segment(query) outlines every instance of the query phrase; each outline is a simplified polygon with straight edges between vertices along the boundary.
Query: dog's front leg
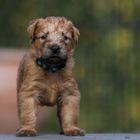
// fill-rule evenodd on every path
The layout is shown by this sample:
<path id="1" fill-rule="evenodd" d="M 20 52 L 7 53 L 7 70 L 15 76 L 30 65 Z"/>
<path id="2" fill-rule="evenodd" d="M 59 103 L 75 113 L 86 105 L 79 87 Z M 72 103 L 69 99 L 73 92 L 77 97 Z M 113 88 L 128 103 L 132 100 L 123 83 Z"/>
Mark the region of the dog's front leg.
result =
<path id="1" fill-rule="evenodd" d="M 85 134 L 84 130 L 80 129 L 77 125 L 78 125 L 77 122 L 79 110 L 79 102 L 80 98 L 79 94 L 80 95 L 78 90 L 76 90 L 74 95 L 70 95 L 66 93 L 63 94 L 63 96 L 61 96 L 58 104 L 58 115 L 62 131 L 65 135 L 72 136 L 83 136 Z"/>
<path id="2" fill-rule="evenodd" d="M 35 136 L 36 134 L 36 105 L 35 101 L 33 97 L 22 97 L 22 95 L 27 94 L 22 92 L 19 97 L 18 102 L 19 120 L 20 118 L 20 128 L 17 130 L 16 135 L 19 136 Z"/>

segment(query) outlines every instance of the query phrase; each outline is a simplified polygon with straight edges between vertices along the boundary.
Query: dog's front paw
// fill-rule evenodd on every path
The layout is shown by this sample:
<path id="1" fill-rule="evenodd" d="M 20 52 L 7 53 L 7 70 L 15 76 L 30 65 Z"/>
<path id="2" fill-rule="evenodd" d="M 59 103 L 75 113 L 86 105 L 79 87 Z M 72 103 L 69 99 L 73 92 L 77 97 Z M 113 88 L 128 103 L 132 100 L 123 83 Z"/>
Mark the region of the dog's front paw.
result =
<path id="1" fill-rule="evenodd" d="M 35 129 L 25 129 L 21 128 L 16 131 L 16 136 L 19 137 L 29 137 L 36 136 L 36 132 L 37 133 Z"/>
<path id="2" fill-rule="evenodd" d="M 68 127 L 70 128 L 65 128 L 64 133 L 64 135 L 71 136 L 84 136 L 85 135 L 85 131 L 77 127 Z"/>

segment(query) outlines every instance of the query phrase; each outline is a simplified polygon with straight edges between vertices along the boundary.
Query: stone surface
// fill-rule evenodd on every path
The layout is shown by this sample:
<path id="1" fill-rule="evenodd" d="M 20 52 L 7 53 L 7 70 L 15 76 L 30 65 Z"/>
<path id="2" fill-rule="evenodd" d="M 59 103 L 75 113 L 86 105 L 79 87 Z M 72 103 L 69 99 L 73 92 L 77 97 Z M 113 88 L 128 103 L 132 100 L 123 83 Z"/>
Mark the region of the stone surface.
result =
<path id="1" fill-rule="evenodd" d="M 50 134 L 39 135 L 35 137 L 17 137 L 14 135 L 2 135 L 2 133 L 0 136 L 0 140 L 140 140 L 140 134 L 87 134 L 84 136 L 79 136 L 81 137 L 75 136 L 77 137 L 71 137 L 62 135 Z"/>

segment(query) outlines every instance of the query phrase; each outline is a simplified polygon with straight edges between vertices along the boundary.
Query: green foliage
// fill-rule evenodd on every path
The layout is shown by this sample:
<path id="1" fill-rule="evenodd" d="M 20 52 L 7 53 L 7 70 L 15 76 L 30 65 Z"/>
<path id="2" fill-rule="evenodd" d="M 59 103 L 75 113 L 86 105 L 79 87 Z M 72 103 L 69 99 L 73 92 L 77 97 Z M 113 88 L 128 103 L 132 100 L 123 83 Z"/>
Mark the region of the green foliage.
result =
<path id="1" fill-rule="evenodd" d="M 81 106 L 80 125 L 89 132 L 130 132 L 139 131 L 140 127 L 140 97 L 139 93 L 140 89 L 140 66 L 139 62 L 140 58 L 139 54 L 140 50 L 139 43 L 140 45 L 140 1 L 138 0 L 67 0 L 40 0 L 42 1 L 34 0 L 12 0 L 10 1 L 6 0 L 4 1 L 0 0 L 0 7 L 1 10 L 0 15 L 1 18 L 0 23 L 0 28 L 1 32 L 0 37 L 0 46 L 16 46 L 18 47 L 27 46 L 28 40 L 26 29 L 30 20 L 41 17 L 52 16 L 64 16 L 73 21 L 75 25 L 79 28 L 81 34 L 78 46 L 76 48 L 76 55 L 75 53 L 76 63 L 75 76 L 78 82 L 82 95 Z M 52 121 L 53 127 L 48 130 L 51 131 L 58 124 Z"/>

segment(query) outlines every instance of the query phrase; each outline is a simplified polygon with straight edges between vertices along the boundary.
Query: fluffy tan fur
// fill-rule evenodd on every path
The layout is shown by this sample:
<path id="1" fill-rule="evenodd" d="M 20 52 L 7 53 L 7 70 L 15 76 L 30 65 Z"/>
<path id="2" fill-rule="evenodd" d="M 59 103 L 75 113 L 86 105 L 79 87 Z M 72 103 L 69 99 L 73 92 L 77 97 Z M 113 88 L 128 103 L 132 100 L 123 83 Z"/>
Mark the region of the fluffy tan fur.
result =
<path id="1" fill-rule="evenodd" d="M 78 89 L 77 84 L 73 76 L 72 71 L 74 64 L 73 58 L 74 44 L 78 41 L 79 33 L 78 29 L 72 24 L 72 22 L 63 17 L 50 17 L 43 19 L 37 19 L 31 22 L 27 30 L 29 34 L 31 44 L 31 48 L 25 55 L 21 61 L 18 72 L 17 85 L 17 92 L 18 110 L 20 122 L 20 127 L 17 131 L 16 136 L 35 136 L 37 132 L 36 123 L 37 118 L 36 117 L 36 110 L 38 105 L 45 106 L 43 105 L 52 106 L 57 105 L 58 115 L 59 120 L 62 133 L 66 135 L 72 135 L 70 136 L 80 135 L 84 135 L 84 130 L 77 127 L 77 121 L 79 109 L 80 93 Z M 65 51 L 61 51 L 66 53 L 68 57 L 65 67 L 59 71 L 54 73 L 46 71 L 37 65 L 35 61 L 37 57 L 41 57 L 42 56 L 49 51 L 48 45 L 56 44 L 62 47 Z M 40 38 L 46 33 L 48 34 L 46 38 Z M 65 35 L 67 38 L 65 39 Z"/>

